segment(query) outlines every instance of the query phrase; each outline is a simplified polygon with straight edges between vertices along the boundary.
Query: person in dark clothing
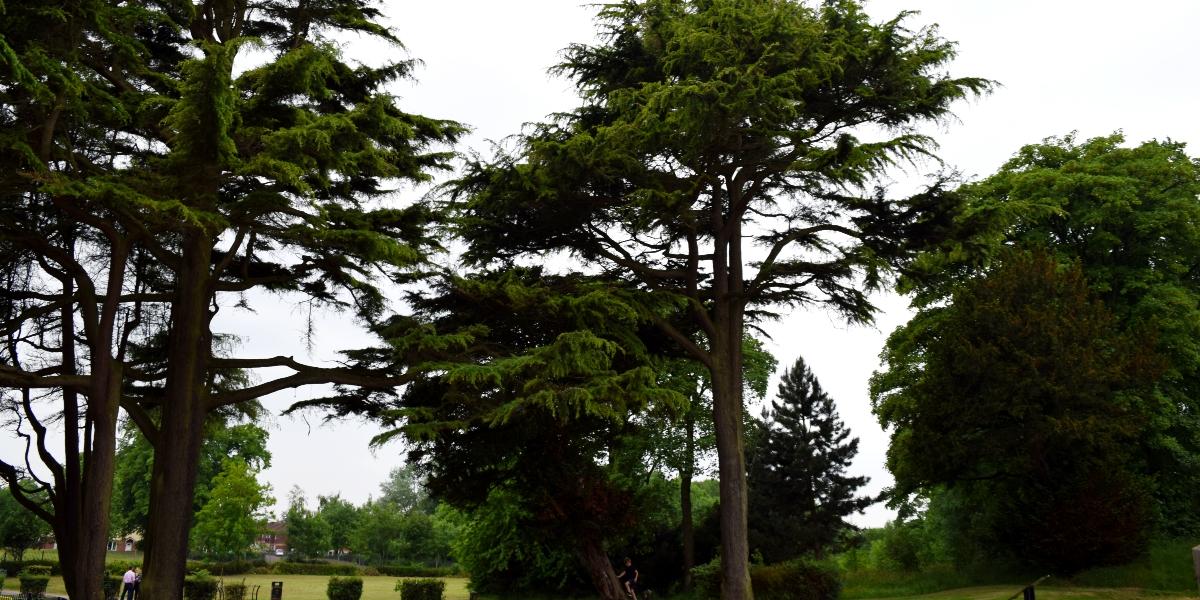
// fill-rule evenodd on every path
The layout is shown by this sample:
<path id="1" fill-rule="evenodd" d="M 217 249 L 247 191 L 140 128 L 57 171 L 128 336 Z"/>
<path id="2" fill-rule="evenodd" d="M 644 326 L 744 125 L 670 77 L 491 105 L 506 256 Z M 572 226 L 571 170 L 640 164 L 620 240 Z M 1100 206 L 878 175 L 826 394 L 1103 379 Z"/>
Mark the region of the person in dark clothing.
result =
<path id="1" fill-rule="evenodd" d="M 636 587 L 639 577 L 639 573 L 636 568 L 632 566 L 632 560 L 628 557 L 624 557 L 624 567 L 618 577 L 628 595 L 635 600 L 637 600 Z"/>

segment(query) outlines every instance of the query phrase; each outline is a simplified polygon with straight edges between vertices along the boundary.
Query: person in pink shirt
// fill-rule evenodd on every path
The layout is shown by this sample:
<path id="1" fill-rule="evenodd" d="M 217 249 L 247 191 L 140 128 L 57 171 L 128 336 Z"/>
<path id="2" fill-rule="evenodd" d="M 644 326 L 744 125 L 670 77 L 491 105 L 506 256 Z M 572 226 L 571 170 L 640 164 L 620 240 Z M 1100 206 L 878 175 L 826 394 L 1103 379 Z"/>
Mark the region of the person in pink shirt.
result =
<path id="1" fill-rule="evenodd" d="M 135 592 L 135 584 L 138 578 L 135 569 L 131 567 L 124 574 L 122 579 L 123 583 L 123 588 L 121 596 L 121 600 L 134 600 Z"/>

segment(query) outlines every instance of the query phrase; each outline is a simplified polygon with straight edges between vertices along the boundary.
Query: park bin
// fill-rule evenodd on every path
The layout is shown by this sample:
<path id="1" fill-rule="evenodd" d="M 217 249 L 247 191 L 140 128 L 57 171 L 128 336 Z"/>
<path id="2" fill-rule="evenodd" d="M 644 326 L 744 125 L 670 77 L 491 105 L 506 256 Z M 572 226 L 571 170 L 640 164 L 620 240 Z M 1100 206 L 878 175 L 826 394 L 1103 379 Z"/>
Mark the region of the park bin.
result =
<path id="1" fill-rule="evenodd" d="M 271 589 L 270 600 L 282 600 L 283 581 L 273 581 L 271 585 Z"/>

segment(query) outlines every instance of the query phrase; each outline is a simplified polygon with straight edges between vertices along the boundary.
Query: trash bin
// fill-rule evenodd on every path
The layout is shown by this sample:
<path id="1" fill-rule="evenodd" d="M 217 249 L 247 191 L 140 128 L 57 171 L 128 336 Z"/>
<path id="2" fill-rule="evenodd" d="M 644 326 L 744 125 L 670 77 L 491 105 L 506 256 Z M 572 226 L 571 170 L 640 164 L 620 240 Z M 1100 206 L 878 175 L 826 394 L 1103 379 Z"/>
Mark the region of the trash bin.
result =
<path id="1" fill-rule="evenodd" d="M 271 585 L 271 589 L 270 600 L 282 600 L 283 581 L 273 581 Z"/>

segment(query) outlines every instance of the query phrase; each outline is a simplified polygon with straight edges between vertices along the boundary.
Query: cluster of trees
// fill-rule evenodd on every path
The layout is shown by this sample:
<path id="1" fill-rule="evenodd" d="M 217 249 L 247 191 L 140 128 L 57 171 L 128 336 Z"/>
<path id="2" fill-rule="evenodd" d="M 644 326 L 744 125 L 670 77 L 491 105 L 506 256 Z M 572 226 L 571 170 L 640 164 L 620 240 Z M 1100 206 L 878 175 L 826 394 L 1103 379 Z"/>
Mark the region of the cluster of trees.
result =
<path id="1" fill-rule="evenodd" d="M 1200 424 L 1197 400 L 1200 312 L 1200 161 L 1188 156 L 1180 143 L 1152 141 L 1128 148 L 1120 134 L 1082 141 L 1070 136 L 1024 147 L 995 175 L 959 189 L 967 201 L 959 224 L 974 231 L 978 247 L 972 252 L 934 253 L 924 257 L 930 270 L 912 279 L 917 315 L 892 335 L 883 355 L 885 369 L 872 380 L 875 410 L 883 424 L 894 429 L 887 463 L 896 479 L 893 500 L 899 505 L 926 508 L 913 525 L 941 533 L 941 544 L 960 562 L 1001 560 L 1064 572 L 1126 561 L 1142 553 L 1149 535 L 1194 536 L 1200 529 L 1194 510 L 1200 485 Z"/>
<path id="2" fill-rule="evenodd" d="M 452 562 L 451 544 L 457 539 L 459 524 L 453 512 L 427 494 L 420 477 L 411 466 L 395 468 L 381 487 L 381 495 L 358 507 L 336 495 L 318 496 L 316 509 L 310 509 L 301 490 L 293 489 L 289 497 L 289 505 L 283 520 L 286 526 L 290 558 L 302 560 L 335 556 L 375 565 L 406 564 L 441 566 Z"/>
<path id="3" fill-rule="evenodd" d="M 895 163 L 933 154 L 934 142 L 915 128 L 948 115 L 952 102 L 987 90 L 989 81 L 945 75 L 954 47 L 931 30 L 911 31 L 901 17 L 873 24 L 855 0 L 833 0 L 814 6 L 788 0 L 627 0 L 602 8 L 600 44 L 570 46 L 557 70 L 576 83 L 582 104 L 520 134 L 510 153 L 467 162 L 442 201 L 396 203 L 385 188 L 446 167 L 461 125 L 402 112 L 383 86 L 409 73 L 411 60 L 374 67 L 349 63 L 335 40 L 349 32 L 397 43 L 366 0 L 200 0 L 128 4 L 83 0 L 63 6 L 22 3 L 0 5 L 0 333 L 0 379 L 6 405 L 44 469 L 0 461 L 0 472 L 18 501 L 54 527 L 70 597 L 99 600 L 122 410 L 152 448 L 144 490 L 146 549 L 144 591 L 150 597 L 180 597 L 190 531 L 214 548 L 225 543 L 190 515 L 224 515 L 231 496 L 254 499 L 250 461 L 221 464 L 200 507 L 195 491 L 208 422 L 272 392 L 312 384 L 335 384 L 330 396 L 301 404 L 374 417 L 390 429 L 377 443 L 403 434 L 434 495 L 473 515 L 504 515 L 532 537 L 565 543 L 604 600 L 622 597 L 606 551 L 631 539 L 657 504 L 648 500 L 646 459 L 672 460 L 690 478 L 702 430 L 711 431 L 718 476 L 722 598 L 751 599 L 748 509 L 755 483 L 747 481 L 745 392 L 756 377 L 750 330 L 779 307 L 826 306 L 859 323 L 874 313 L 866 294 L 954 233 L 963 198 L 940 180 L 911 197 L 895 198 L 871 184 Z M 338 368 L 308 365 L 289 357 L 242 357 L 212 324 L 216 311 L 257 306 L 265 292 L 350 312 L 382 339 L 377 347 L 348 351 Z M 641 438 L 664 418 L 681 424 L 683 454 L 654 453 Z M 462 242 L 461 264 L 438 268 L 429 261 L 446 233 Z M 383 286 L 415 284 L 408 314 L 390 315 Z M 792 427 L 793 415 L 778 408 L 763 434 Z M 767 441 L 762 460 L 801 463 Z M 814 399 L 814 423 L 837 420 Z M 841 492 L 817 498 L 852 507 L 856 501 Z M 806 515 L 836 522 L 809 499 Z M 845 453 L 830 452 L 821 459 L 837 468 Z M 679 485 L 680 505 L 688 505 L 691 485 Z M 59 443 L 46 424 L 59 422 L 65 434 Z M 312 517 L 296 502 L 297 522 Z"/>

